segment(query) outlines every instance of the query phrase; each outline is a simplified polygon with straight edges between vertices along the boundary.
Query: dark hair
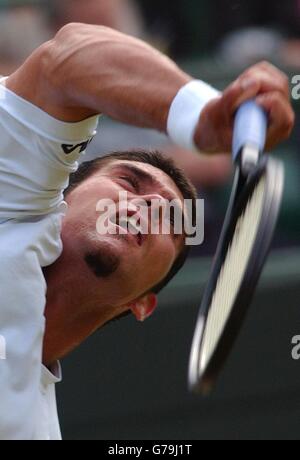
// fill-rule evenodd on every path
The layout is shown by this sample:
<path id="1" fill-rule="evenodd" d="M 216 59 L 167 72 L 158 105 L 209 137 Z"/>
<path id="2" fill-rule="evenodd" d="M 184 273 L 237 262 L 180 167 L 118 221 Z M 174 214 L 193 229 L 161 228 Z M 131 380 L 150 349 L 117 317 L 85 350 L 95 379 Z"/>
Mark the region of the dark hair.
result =
<path id="1" fill-rule="evenodd" d="M 192 200 L 193 205 L 192 220 L 194 225 L 195 217 L 196 202 L 197 194 L 195 188 L 187 178 L 182 170 L 176 166 L 173 160 L 164 156 L 160 152 L 154 151 L 126 151 L 122 152 L 114 152 L 93 160 L 82 163 L 76 172 L 71 174 L 68 188 L 65 191 L 65 196 L 70 193 L 80 184 L 109 163 L 119 160 L 137 162 L 148 164 L 166 173 L 174 182 L 182 194 L 184 199 Z M 182 267 L 186 261 L 189 251 L 189 247 L 185 245 L 173 265 L 167 276 L 159 283 L 151 289 L 151 292 L 158 293 L 166 286 Z"/>

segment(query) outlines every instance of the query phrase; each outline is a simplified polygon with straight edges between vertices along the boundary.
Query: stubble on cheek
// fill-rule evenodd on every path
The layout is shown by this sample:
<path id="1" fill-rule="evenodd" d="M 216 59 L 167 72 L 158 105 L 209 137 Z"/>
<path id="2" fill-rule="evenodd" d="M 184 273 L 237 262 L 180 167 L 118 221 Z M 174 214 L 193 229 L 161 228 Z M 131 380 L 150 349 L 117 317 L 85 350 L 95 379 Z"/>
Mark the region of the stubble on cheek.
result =
<path id="1" fill-rule="evenodd" d="M 120 265 L 120 257 L 112 251 L 107 248 L 102 249 L 97 251 L 91 251 L 86 254 L 84 258 L 87 265 L 97 278 L 107 278 L 112 275 L 116 272 Z"/>

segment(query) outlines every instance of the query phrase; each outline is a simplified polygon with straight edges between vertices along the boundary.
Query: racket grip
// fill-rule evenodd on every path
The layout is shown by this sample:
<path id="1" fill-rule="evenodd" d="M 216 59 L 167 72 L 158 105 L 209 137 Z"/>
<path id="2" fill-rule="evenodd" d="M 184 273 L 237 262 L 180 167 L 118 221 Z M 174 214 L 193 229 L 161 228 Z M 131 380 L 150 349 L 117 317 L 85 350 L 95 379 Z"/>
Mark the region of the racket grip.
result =
<path id="1" fill-rule="evenodd" d="M 265 112 L 253 99 L 242 104 L 238 110 L 235 118 L 233 138 L 233 160 L 237 161 L 241 151 L 244 146 L 249 145 L 255 148 L 261 153 L 264 149 L 266 141 L 267 127 L 268 120 Z"/>

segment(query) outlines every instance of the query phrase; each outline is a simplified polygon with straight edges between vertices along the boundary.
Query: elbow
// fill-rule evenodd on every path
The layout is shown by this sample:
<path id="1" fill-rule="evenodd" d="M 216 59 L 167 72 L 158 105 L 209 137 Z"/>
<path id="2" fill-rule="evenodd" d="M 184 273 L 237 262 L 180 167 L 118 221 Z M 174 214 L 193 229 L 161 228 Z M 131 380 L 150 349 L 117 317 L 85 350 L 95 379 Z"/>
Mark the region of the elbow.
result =
<path id="1" fill-rule="evenodd" d="M 97 41 L 101 40 L 101 37 L 106 36 L 110 29 L 103 26 L 96 26 L 80 23 L 69 23 L 61 28 L 52 40 L 46 43 L 41 49 L 42 55 L 42 60 L 43 74 L 45 79 L 49 84 L 51 88 L 66 93 L 76 79 L 78 75 L 82 73 L 82 67 L 89 64 L 87 57 L 89 48 Z"/>
<path id="2" fill-rule="evenodd" d="M 71 23 L 62 27 L 52 39 L 38 48 L 34 54 L 38 63 L 38 68 L 40 76 L 44 86 L 46 86 L 51 95 L 55 89 L 56 92 L 65 83 L 70 75 L 66 71 L 66 65 L 72 65 L 71 59 L 76 49 L 80 34 L 82 33 L 83 24 Z"/>
<path id="3" fill-rule="evenodd" d="M 46 83 L 50 92 L 56 91 L 60 89 L 66 84 L 70 74 L 66 71 L 66 67 L 72 66 L 73 58 L 76 50 L 79 37 L 83 30 L 84 24 L 75 23 L 71 23 L 62 27 L 57 33 L 54 38 L 43 45 L 39 49 L 40 73 L 44 82 Z"/>
<path id="4" fill-rule="evenodd" d="M 88 24 L 72 22 L 65 25 L 57 32 L 52 41 L 54 45 L 60 45 L 68 43 L 77 41 L 79 35 L 80 35 L 85 31 L 87 27 L 91 27 L 87 25 Z"/>
<path id="5" fill-rule="evenodd" d="M 79 37 L 89 34 L 95 34 L 95 32 L 98 34 L 104 33 L 109 31 L 111 32 L 118 33 L 115 30 L 105 26 L 99 25 L 93 25 L 84 23 L 72 22 L 63 26 L 56 34 L 53 41 L 66 43 L 67 42 L 73 41 L 77 42 Z"/>

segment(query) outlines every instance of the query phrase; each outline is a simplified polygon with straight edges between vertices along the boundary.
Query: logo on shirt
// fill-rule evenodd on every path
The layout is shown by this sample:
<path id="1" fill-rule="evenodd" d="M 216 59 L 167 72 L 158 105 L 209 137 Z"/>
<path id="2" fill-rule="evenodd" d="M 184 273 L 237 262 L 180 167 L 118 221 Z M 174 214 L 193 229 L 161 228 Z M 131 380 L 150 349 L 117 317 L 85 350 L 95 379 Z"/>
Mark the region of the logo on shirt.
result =
<path id="1" fill-rule="evenodd" d="M 62 148 L 65 154 L 68 155 L 69 155 L 77 150 L 78 150 L 78 153 L 81 153 L 85 151 L 93 139 L 93 136 L 92 138 L 86 141 L 79 144 L 74 145 L 70 144 L 62 144 Z"/>
<path id="2" fill-rule="evenodd" d="M 1 335 L 0 336 L 0 360 L 5 360 L 6 358 L 6 342 L 5 338 Z"/>

